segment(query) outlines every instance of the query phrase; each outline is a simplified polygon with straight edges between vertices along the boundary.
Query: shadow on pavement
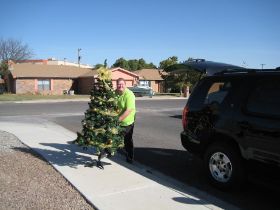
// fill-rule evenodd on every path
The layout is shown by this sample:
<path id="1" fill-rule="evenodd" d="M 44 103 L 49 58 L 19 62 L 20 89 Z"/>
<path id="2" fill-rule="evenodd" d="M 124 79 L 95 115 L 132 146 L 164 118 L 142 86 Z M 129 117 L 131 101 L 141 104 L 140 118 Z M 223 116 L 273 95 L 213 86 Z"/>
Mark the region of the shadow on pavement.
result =
<path id="1" fill-rule="evenodd" d="M 177 197 L 173 198 L 173 200 L 178 202 L 186 204 L 197 205 L 197 204 L 201 205 L 201 203 L 198 203 L 197 200 L 187 197 Z"/>
<path id="2" fill-rule="evenodd" d="M 182 119 L 182 115 L 171 115 L 170 117 L 172 118 L 181 119 Z"/>
<path id="3" fill-rule="evenodd" d="M 48 149 L 32 148 L 32 150 L 28 148 L 23 148 L 19 147 L 14 148 L 15 150 L 31 154 L 34 156 L 52 164 L 60 166 L 68 166 L 72 168 L 76 168 L 80 165 L 84 165 L 84 167 L 98 167 L 96 159 L 91 159 L 93 158 L 89 155 L 93 155 L 97 152 L 95 150 L 90 148 L 86 150 L 83 150 L 83 148 L 76 145 L 70 144 L 45 143 L 42 143 L 42 145 L 50 147 L 50 149 Z M 109 165 L 112 163 L 106 162 L 106 159 L 102 160 L 102 162 L 105 168 L 107 166 L 105 165 Z M 45 160 L 48 159 L 48 161 Z"/>

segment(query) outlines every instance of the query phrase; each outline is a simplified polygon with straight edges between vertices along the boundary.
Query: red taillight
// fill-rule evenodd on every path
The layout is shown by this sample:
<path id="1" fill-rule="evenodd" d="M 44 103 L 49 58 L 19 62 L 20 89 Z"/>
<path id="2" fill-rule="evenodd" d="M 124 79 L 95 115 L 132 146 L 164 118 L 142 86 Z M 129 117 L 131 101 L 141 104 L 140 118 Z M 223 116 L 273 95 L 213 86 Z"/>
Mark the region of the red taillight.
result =
<path id="1" fill-rule="evenodd" d="M 185 107 L 182 114 L 182 124 L 185 131 L 187 129 L 187 125 L 188 121 L 187 117 L 189 110 L 188 106 L 185 106 Z"/>

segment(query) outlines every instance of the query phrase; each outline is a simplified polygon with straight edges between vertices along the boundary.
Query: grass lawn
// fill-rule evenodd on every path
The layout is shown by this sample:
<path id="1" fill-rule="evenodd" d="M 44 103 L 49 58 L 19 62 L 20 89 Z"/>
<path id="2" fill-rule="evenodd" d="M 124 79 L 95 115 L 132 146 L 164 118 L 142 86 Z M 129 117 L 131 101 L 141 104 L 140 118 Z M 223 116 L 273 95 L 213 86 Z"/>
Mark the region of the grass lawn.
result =
<path id="1" fill-rule="evenodd" d="M 41 95 L 23 94 L 0 94 L 0 101 L 15 101 L 32 100 L 36 100 L 61 99 L 89 99 L 90 96 L 88 95 Z"/>

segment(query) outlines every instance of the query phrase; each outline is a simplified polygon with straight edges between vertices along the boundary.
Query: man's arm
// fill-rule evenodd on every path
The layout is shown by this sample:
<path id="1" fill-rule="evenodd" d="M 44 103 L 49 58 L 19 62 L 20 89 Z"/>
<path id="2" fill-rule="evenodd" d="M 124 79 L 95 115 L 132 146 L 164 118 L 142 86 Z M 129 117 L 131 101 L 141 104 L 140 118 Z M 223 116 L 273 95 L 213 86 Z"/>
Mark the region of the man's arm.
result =
<path id="1" fill-rule="evenodd" d="M 120 117 L 119 116 L 119 121 L 123 121 L 132 111 L 132 109 L 126 109 Z"/>

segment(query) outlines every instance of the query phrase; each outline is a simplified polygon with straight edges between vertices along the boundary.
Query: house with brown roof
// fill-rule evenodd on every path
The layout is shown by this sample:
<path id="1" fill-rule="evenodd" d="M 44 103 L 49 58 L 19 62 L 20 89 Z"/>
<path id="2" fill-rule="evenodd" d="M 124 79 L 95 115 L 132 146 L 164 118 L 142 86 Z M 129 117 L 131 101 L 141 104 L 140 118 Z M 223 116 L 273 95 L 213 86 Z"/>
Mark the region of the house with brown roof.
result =
<path id="1" fill-rule="evenodd" d="M 95 78 L 97 77 L 97 71 L 95 70 L 85 68 L 81 68 L 73 66 L 59 65 L 43 65 L 27 63 L 20 64 L 11 64 L 9 69 L 11 73 L 10 74 L 7 79 L 8 90 L 13 93 L 20 94 L 24 94 L 28 93 L 35 94 L 43 94 L 60 95 L 73 89 L 75 93 L 82 94 L 89 94 L 93 86 Z M 121 68 L 115 68 L 111 69 L 112 73 L 112 77 L 114 88 L 116 85 L 116 80 L 120 77 L 124 78 L 127 82 L 127 86 L 132 86 L 138 83 L 139 77 L 138 75 L 134 73 Z"/>
<path id="2" fill-rule="evenodd" d="M 134 71 L 132 72 L 138 75 L 139 75 L 139 85 L 142 86 L 148 86 L 152 88 L 154 92 L 165 92 L 165 82 L 162 76 L 163 75 L 162 70 L 156 69 L 143 69 L 141 70 Z"/>

